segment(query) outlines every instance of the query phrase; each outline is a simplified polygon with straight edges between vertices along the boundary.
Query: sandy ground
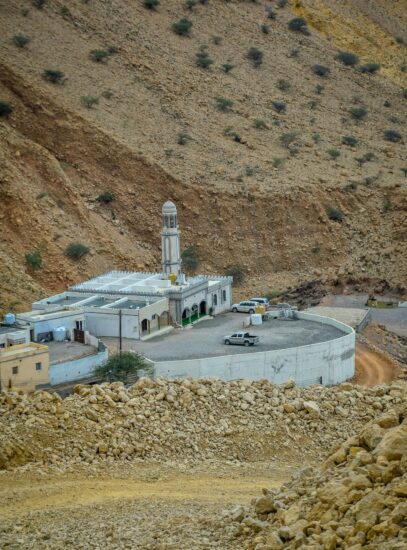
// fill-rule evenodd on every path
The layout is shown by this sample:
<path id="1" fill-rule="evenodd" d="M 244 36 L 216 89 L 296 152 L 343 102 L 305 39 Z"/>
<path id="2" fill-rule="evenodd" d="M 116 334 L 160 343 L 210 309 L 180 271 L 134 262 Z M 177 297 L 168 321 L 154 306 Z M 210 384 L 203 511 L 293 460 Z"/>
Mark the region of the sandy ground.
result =
<path id="1" fill-rule="evenodd" d="M 368 387 L 373 387 L 373 386 L 385 383 L 389 383 L 396 378 L 397 370 L 397 365 L 385 356 L 363 344 L 358 343 L 356 349 L 355 365 L 356 369 L 356 374 L 354 380 L 355 383 Z"/>

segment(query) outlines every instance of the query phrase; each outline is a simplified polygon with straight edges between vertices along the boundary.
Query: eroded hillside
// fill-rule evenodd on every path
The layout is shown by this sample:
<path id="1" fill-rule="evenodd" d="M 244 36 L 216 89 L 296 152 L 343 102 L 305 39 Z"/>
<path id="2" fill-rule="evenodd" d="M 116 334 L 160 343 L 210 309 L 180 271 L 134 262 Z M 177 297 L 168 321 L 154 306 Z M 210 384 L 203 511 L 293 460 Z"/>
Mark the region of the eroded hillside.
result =
<path id="1" fill-rule="evenodd" d="M 0 3 L 0 100 L 12 106 L 11 115 L 0 117 L 0 216 L 1 236 L 0 309 L 22 309 L 44 292 L 63 289 L 69 283 L 114 267 L 154 270 L 160 262 L 160 205 L 169 197 L 178 202 L 184 245 L 196 244 L 201 258 L 200 270 L 221 272 L 230 264 L 240 264 L 249 273 L 251 286 L 263 291 L 322 276 L 378 276 L 403 285 L 407 277 L 405 246 L 407 208 L 405 138 L 406 38 L 406 3 L 309 1 L 279 9 L 278 2 L 209 2 L 188 7 L 180 0 L 163 1 L 154 11 L 145 8 L 142 1 L 116 0 L 110 2 L 46 0 L 42 8 L 12 0 Z M 65 256 L 66 245 L 75 240 L 90 246 L 90 253 L 76 262 Z M 348 67 L 335 59 L 338 49 L 352 51 L 361 57 L 356 67 Z M 298 14 L 307 18 L 310 34 L 288 31 L 288 22 Z M 43 268 L 34 271 L 26 265 L 25 253 L 36 250 L 41 252 Z M 183 17 L 193 22 L 188 36 L 178 36 L 171 25 Z M 212 64 L 206 69 L 196 65 L 196 54 L 204 44 Z M 47 82 L 41 74 L 48 69 L 65 73 L 60 84 Z M 248 58 L 250 47 L 264 53 L 259 67 Z M 359 68 L 369 62 L 382 65 L 376 74 L 362 73 Z M 115 200 L 105 205 L 96 198 L 105 191 L 113 192 Z M 93 49 L 110 53 L 98 63 L 89 57 Z M 384 131 L 395 130 L 402 138 L 394 142 L 384 140 Z M 217 96 L 234 102 L 225 112 L 216 105 Z M 329 74 L 321 77 L 314 73 L 314 64 L 329 68 Z M 24 47 L 16 46 L 15 34 L 31 39 Z M 98 103 L 87 109 L 82 97 L 98 98 Z M 366 108 L 364 120 L 355 120 L 354 109 Z M 339 211 L 343 220 L 331 219 Z M 225 64 L 235 66 L 225 73 Z M 270 7 L 275 18 L 268 17 Z"/>

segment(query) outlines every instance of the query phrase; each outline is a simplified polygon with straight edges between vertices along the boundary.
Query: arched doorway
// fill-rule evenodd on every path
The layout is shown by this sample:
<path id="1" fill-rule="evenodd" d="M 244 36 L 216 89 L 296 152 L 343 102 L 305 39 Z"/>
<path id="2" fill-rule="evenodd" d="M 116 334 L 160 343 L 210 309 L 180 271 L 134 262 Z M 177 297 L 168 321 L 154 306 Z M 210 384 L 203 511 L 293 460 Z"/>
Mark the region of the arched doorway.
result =
<path id="1" fill-rule="evenodd" d="M 143 319 L 141 323 L 141 331 L 143 335 L 147 333 L 149 333 L 149 323 L 148 319 Z"/>
<path id="2" fill-rule="evenodd" d="M 206 315 L 206 307 L 207 305 L 205 300 L 202 300 L 199 307 L 199 315 L 201 316 Z"/>
<path id="3" fill-rule="evenodd" d="M 189 324 L 190 322 L 191 313 L 189 308 L 185 308 L 183 311 L 182 316 L 182 324 L 183 326 Z"/>

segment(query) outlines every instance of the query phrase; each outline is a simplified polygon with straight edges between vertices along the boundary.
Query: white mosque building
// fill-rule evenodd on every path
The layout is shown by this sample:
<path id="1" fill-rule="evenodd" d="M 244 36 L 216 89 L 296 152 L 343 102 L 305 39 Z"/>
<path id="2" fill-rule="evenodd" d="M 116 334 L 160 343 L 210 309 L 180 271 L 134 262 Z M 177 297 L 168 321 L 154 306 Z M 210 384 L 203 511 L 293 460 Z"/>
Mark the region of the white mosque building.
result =
<path id="1" fill-rule="evenodd" d="M 183 273 L 180 249 L 180 233 L 177 216 L 177 210 L 174 202 L 168 201 L 162 206 L 162 271 L 153 273 L 140 272 L 112 271 L 73 286 L 67 291 L 36 302 L 32 306 L 33 311 L 16 315 L 19 320 L 30 324 L 32 340 L 52 339 L 55 329 L 65 327 L 67 338 L 82 341 L 85 330 L 97 337 L 108 336 L 138 339 L 152 336 L 167 330 L 172 326 L 183 326 L 188 325 L 207 315 L 215 315 L 231 308 L 232 300 L 232 277 L 200 275 L 189 277 Z"/>

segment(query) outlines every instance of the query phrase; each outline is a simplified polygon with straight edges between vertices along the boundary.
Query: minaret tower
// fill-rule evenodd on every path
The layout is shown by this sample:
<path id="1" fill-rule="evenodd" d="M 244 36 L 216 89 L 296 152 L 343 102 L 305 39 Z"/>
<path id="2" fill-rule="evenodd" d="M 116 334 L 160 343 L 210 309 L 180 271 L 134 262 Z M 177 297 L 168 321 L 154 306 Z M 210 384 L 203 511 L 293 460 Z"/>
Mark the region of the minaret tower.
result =
<path id="1" fill-rule="evenodd" d="M 166 275 L 173 274 L 177 276 L 181 273 L 180 239 L 180 233 L 177 220 L 177 210 L 175 204 L 168 200 L 162 207 L 163 227 L 161 234 L 162 238 L 162 267 L 163 271 Z"/>

